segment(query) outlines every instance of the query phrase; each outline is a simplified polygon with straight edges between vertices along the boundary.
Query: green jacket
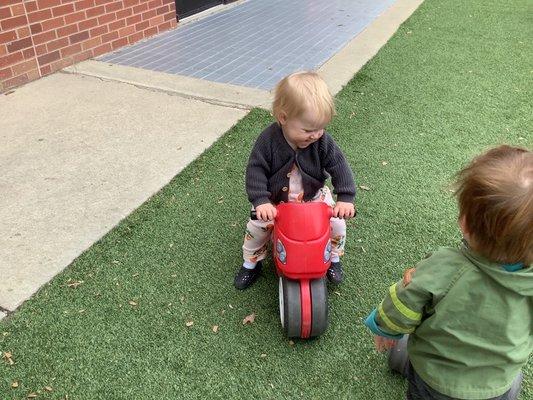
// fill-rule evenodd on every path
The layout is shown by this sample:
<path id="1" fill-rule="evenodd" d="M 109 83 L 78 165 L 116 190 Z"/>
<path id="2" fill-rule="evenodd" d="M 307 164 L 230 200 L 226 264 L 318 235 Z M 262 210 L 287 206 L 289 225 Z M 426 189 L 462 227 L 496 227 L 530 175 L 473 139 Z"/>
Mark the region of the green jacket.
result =
<path id="1" fill-rule="evenodd" d="M 410 283 L 405 287 L 401 281 L 391 286 L 388 295 L 364 323 L 377 335 L 398 338 L 409 332 L 408 354 L 414 369 L 429 386 L 445 395 L 462 399 L 487 399 L 501 395 L 508 390 L 533 350 L 533 267 L 520 265 L 503 265 L 491 262 L 473 252 L 464 244 L 460 249 L 442 248 L 418 264 Z"/>

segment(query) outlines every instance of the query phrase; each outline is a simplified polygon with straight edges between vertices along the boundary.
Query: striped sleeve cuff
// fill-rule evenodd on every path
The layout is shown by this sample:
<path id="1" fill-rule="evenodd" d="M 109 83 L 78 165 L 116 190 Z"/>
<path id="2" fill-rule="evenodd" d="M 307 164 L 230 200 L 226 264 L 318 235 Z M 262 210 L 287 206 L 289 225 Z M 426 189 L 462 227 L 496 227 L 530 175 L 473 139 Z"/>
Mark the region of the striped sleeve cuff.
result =
<path id="1" fill-rule="evenodd" d="M 395 334 L 397 335 L 390 334 L 384 331 L 377 325 L 376 321 L 377 309 L 374 309 L 368 316 L 364 322 L 365 325 L 376 335 L 388 338 L 397 340 L 402 338 L 405 335 L 401 334 Z"/>

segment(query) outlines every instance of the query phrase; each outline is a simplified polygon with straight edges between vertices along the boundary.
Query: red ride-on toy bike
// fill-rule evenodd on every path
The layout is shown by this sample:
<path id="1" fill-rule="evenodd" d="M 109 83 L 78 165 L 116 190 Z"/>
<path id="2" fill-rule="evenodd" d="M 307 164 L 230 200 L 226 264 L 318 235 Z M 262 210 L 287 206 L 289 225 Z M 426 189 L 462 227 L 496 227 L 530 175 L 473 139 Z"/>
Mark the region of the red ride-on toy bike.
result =
<path id="1" fill-rule="evenodd" d="M 281 324 L 287 336 L 292 337 L 308 338 L 319 336 L 326 330 L 328 323 L 328 301 L 326 281 L 326 273 L 330 265 L 332 245 L 330 238 L 330 219 L 332 215 L 332 210 L 327 204 L 320 202 L 309 202 L 307 203 L 283 203 L 278 205 L 272 238 L 273 255 L 279 280 L 279 307 Z"/>

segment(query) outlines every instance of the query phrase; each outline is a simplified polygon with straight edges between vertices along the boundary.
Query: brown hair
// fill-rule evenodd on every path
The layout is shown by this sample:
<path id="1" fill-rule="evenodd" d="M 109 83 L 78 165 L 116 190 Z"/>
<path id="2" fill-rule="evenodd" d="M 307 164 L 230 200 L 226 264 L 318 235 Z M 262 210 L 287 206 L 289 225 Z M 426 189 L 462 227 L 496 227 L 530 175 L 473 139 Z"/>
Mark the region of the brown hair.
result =
<path id="1" fill-rule="evenodd" d="M 282 113 L 288 118 L 296 118 L 301 116 L 304 112 L 309 111 L 314 113 L 317 123 L 325 125 L 330 122 L 335 113 L 334 101 L 325 82 L 316 72 L 308 71 L 294 73 L 282 79 L 276 86 L 274 93 L 274 99 L 272 107 L 273 116 L 279 121 Z"/>
<path id="2" fill-rule="evenodd" d="M 490 260 L 502 263 L 513 263 L 522 262 L 527 265 L 533 263 L 533 152 L 523 148 L 503 145 L 492 149 L 477 157 L 458 174 L 456 195 L 458 199 L 460 218 L 464 218 L 468 232 L 471 236 L 471 245 L 473 249 Z"/>

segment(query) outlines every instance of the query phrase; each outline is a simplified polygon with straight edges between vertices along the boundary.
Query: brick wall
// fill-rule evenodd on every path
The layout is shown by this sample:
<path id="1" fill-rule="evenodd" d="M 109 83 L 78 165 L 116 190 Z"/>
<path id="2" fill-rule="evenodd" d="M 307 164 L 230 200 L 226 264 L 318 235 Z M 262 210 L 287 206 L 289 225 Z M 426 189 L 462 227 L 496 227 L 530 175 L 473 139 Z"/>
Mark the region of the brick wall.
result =
<path id="1" fill-rule="evenodd" d="M 0 92 L 38 78 L 80 61 L 106 53 L 176 26 L 175 0 L 0 0 Z"/>

